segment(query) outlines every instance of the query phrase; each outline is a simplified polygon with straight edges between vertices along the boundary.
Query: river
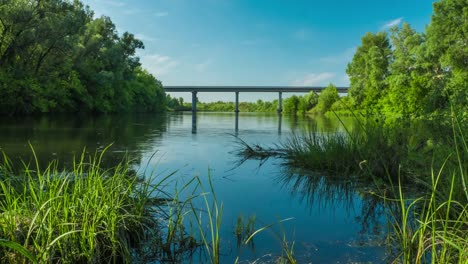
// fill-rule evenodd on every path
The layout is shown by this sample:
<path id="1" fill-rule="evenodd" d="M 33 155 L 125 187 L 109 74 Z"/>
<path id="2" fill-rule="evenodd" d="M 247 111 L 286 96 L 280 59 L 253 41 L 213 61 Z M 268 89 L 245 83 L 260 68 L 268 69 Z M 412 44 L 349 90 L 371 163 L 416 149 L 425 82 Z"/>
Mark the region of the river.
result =
<path id="1" fill-rule="evenodd" d="M 86 152 L 91 154 L 111 144 L 104 162 L 110 164 L 120 160 L 126 152 L 132 159 L 135 167 L 161 177 L 175 172 L 172 182 L 180 186 L 196 175 L 203 179 L 211 176 L 218 202 L 223 204 L 221 236 L 221 263 L 232 263 L 239 254 L 241 261 L 273 262 L 281 253 L 281 242 L 284 235 L 290 246 L 294 243 L 294 252 L 299 263 L 385 263 L 385 246 L 383 242 L 385 223 L 377 208 L 376 201 L 361 191 L 355 189 L 352 182 L 329 181 L 317 176 L 299 174 L 287 168 L 280 159 L 270 159 L 265 161 L 247 160 L 242 163 L 236 152 L 239 148 L 238 138 L 250 144 L 270 146 L 286 141 L 294 133 L 301 133 L 314 122 L 325 132 L 332 132 L 342 129 L 339 121 L 333 118 L 279 117 L 275 114 L 251 113 L 240 113 L 237 122 L 234 113 L 198 113 L 194 131 L 191 113 L 167 113 L 92 117 L 86 116 L 64 116 L 16 118 L 2 118 L 0 125 L 0 148 L 14 160 L 21 159 L 26 162 L 31 161 L 31 150 L 29 144 L 33 147 L 40 163 L 45 164 L 52 159 L 59 159 L 67 164 L 86 147 Z M 254 237 L 254 247 L 238 248 L 234 231 L 239 214 L 246 218 L 256 215 L 255 229 L 289 218 L 293 219 L 272 226 Z"/>

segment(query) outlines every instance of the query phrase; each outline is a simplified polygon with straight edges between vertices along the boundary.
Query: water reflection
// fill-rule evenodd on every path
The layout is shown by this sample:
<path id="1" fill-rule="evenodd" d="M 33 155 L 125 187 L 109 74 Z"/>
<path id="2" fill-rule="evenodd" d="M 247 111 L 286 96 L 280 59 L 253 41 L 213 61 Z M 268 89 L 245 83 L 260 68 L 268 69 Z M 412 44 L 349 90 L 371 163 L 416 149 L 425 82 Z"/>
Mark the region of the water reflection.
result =
<path id="1" fill-rule="evenodd" d="M 0 126 L 0 149 L 4 152 L 17 164 L 21 159 L 27 163 L 33 159 L 29 144 L 33 147 L 40 165 L 45 166 L 50 160 L 57 159 L 69 165 L 74 156 L 78 157 L 84 150 L 88 153 L 92 154 L 112 144 L 108 152 L 104 157 L 103 165 L 112 167 L 128 153 L 134 163 L 138 163 L 143 153 L 153 144 L 157 144 L 166 129 L 166 114 L 157 115 L 126 115 L 86 116 L 46 116 L 17 118 L 3 117 Z"/>
<path id="2" fill-rule="evenodd" d="M 300 202 L 306 203 L 308 208 L 333 208 L 339 205 L 344 207 L 348 212 L 359 210 L 357 221 L 361 224 L 361 234 L 365 234 L 372 230 L 372 235 L 383 234 L 385 230 L 382 230 L 382 223 L 384 211 L 384 204 L 381 197 L 374 195 L 373 186 L 373 182 L 366 183 L 359 180 L 347 177 L 343 178 L 339 176 L 325 175 L 322 173 L 308 171 L 307 172 L 286 168 L 281 175 L 276 178 L 277 182 L 290 192 L 290 194 L 297 197 Z"/>
<path id="3" fill-rule="evenodd" d="M 364 233 L 370 230 L 379 230 L 377 209 L 379 205 L 353 182 L 336 182 L 329 178 L 317 179 L 295 172 L 283 173 L 279 175 L 283 167 L 280 160 L 267 160 L 259 170 L 257 161 L 247 161 L 240 167 L 233 169 L 236 158 L 232 153 L 236 148 L 232 135 L 234 133 L 249 144 L 274 145 L 289 137 L 292 130 L 303 131 L 313 123 L 325 131 L 340 130 L 341 124 L 332 118 L 307 118 L 273 114 L 254 113 L 196 113 L 195 118 L 189 112 L 161 115 L 101 116 L 97 117 L 85 116 L 41 117 L 17 119 L 2 118 L 0 125 L 0 147 L 12 158 L 30 159 L 31 153 L 28 147 L 28 140 L 34 146 L 42 164 L 56 158 L 67 160 L 80 153 L 84 147 L 91 153 L 113 143 L 105 161 L 109 165 L 115 164 L 128 152 L 136 164 L 143 167 L 149 164 L 148 172 L 155 171 L 165 176 L 177 170 L 176 179 L 187 180 L 198 174 L 204 180 L 208 170 L 211 175 L 218 199 L 223 202 L 224 208 L 221 234 L 223 247 L 222 263 L 233 263 L 237 256 L 235 235 L 232 230 L 240 213 L 249 218 L 252 214 L 257 216 L 258 228 L 288 217 L 296 218 L 283 226 L 289 240 L 297 241 L 298 262 L 331 263 L 357 261 L 366 262 L 380 257 L 379 251 L 372 256 L 370 246 L 360 246 L 359 241 L 370 241 L 356 238 L 356 233 Z M 275 236 L 267 231 L 255 238 L 255 253 L 243 252 L 242 259 L 254 260 L 271 253 L 281 253 L 281 247 Z M 151 160 L 152 154 L 158 150 L 155 158 Z"/>

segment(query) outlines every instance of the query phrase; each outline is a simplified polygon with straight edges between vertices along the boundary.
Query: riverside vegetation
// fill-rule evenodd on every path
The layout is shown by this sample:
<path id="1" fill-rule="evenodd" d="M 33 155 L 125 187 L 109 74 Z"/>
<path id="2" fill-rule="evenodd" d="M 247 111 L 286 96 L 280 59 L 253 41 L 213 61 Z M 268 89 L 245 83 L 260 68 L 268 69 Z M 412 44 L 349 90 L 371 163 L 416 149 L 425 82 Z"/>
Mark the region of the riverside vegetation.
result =
<path id="1" fill-rule="evenodd" d="M 346 128 L 345 132 L 326 134 L 314 127 L 305 135 L 297 135 L 277 147 L 267 148 L 243 144 L 241 155 L 245 158 L 266 159 L 272 156 L 284 158 L 289 167 L 322 172 L 327 179 L 337 174 L 344 180 L 363 181 L 374 187 L 369 192 L 381 198 L 385 204 L 386 214 L 393 231 L 388 236 L 390 251 L 396 263 L 468 263 L 468 162 L 467 119 L 468 81 L 467 16 L 468 5 L 465 1 L 442 0 L 434 3 L 434 13 L 425 33 L 417 33 L 406 23 L 390 30 L 390 40 L 386 32 L 366 33 L 347 69 L 351 84 L 348 95 L 332 101 L 327 110 L 333 110 L 338 117 L 342 114 L 352 115 L 357 123 L 355 129 Z"/>
<path id="2" fill-rule="evenodd" d="M 468 86 L 467 3 L 463 0 L 441 0 L 434 3 L 434 13 L 425 33 L 417 33 L 406 23 L 390 30 L 390 38 L 386 32 L 366 33 L 347 69 L 350 80 L 349 96 L 339 97 L 331 84 L 320 96 L 291 97 L 284 105 L 292 111 L 325 112 L 330 110 L 354 115 L 358 124 L 355 129 L 330 134 L 326 134 L 312 127 L 308 134 L 295 136 L 276 148 L 269 149 L 245 145 L 242 154 L 246 158 L 283 157 L 290 167 L 319 172 L 329 179 L 335 175 L 349 181 L 361 181 L 372 187 L 367 192 L 382 200 L 392 231 L 387 235 L 389 251 L 395 263 L 466 263 L 468 259 L 468 141 L 466 137 Z M 0 172 L 1 184 L 0 209 L 1 235 L 0 246 L 2 262 L 129 262 L 136 259 L 176 262 L 186 258 L 195 250 L 204 248 L 211 263 L 219 263 L 219 231 L 223 210 L 222 202 L 207 193 L 196 177 L 179 190 L 202 190 L 181 201 L 176 193 L 169 196 L 162 186 L 169 177 L 140 179 L 126 160 L 112 169 L 100 166 L 101 155 L 90 158 L 81 155 L 71 169 L 60 169 L 54 160 L 47 167 L 26 163 L 18 170 L 5 155 Z M 2 22 L 0 26 L 0 90 L 3 96 L 0 102 L 0 113 L 5 114 L 48 112 L 71 112 L 82 109 L 92 112 L 112 112 L 128 110 L 154 111 L 164 109 L 165 99 L 160 83 L 140 67 L 134 50 L 144 45 L 128 32 L 119 37 L 109 17 L 93 18 L 92 12 L 78 1 L 8 1 L 2 7 Z M 199 198 L 206 208 L 209 232 L 201 228 L 205 220 L 192 202 Z M 284 242 L 284 262 L 294 263 L 294 244 Z M 188 230 L 183 223 L 190 214 L 198 231 Z M 253 231 L 242 244 L 247 244 L 262 228 Z M 44 12 L 52 13 L 52 20 L 45 19 Z M 312 176 L 307 172 L 303 177 L 309 180 Z M 209 193 L 215 193 L 210 184 Z"/>

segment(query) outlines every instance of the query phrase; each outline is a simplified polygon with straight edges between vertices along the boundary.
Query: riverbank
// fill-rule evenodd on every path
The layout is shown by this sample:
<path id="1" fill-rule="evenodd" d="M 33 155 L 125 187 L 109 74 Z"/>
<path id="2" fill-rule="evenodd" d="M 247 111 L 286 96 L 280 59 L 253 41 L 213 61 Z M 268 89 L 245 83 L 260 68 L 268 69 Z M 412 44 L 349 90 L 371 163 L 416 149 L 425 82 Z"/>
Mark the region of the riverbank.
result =
<path id="1" fill-rule="evenodd" d="M 468 259 L 468 192 L 466 187 L 468 180 L 468 142 L 465 136 L 466 126 L 453 114 L 451 119 L 443 123 L 436 121 L 387 121 L 376 119 L 356 119 L 357 125 L 351 130 L 346 128 L 346 132 L 325 133 L 313 125 L 306 134 L 297 134 L 278 147 L 266 148 L 259 146 L 253 147 L 241 142 L 244 147 L 240 153 L 244 158 L 265 159 L 272 157 L 284 158 L 288 167 L 324 173 L 328 177 L 344 181 L 350 180 L 367 182 L 371 191 L 385 202 L 390 226 L 394 228 L 388 237 L 392 244 L 395 259 L 404 263 L 425 263 L 436 260 L 437 263 L 465 263 Z"/>

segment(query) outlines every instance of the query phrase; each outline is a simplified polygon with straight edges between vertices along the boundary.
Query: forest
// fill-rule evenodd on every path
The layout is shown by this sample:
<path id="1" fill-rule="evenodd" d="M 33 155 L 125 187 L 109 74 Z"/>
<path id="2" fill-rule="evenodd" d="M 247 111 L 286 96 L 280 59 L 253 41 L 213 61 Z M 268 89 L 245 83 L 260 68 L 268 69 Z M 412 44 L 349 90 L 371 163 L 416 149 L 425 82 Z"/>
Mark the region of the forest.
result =
<path id="1" fill-rule="evenodd" d="M 144 43 L 128 32 L 119 35 L 114 24 L 109 17 L 103 16 L 96 18 L 92 10 L 78 1 L 50 0 L 46 1 L 34 0 L 2 0 L 0 7 L 0 95 L 0 115 L 18 115 L 42 113 L 73 112 L 105 113 L 129 111 L 140 112 L 165 110 L 165 95 L 161 83 L 153 76 L 141 67 L 136 51 L 144 48 Z"/>

